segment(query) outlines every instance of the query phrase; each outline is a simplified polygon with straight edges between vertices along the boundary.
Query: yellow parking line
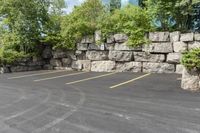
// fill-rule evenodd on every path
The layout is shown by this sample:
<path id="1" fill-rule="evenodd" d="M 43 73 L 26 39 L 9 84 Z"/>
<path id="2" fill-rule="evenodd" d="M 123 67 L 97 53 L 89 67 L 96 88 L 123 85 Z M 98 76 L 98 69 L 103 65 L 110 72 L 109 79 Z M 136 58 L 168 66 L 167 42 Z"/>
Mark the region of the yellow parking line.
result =
<path id="1" fill-rule="evenodd" d="M 25 75 L 13 77 L 7 78 L 10 79 L 17 79 L 22 78 L 35 76 L 44 75 L 56 73 L 61 72 L 68 71 L 66 70 L 60 70 L 58 71 L 53 71 L 49 72 L 39 73 L 27 75 Z"/>
<path id="2" fill-rule="evenodd" d="M 65 84 L 69 84 L 68 85 L 77 83 L 86 81 L 95 79 L 108 76 L 118 73 L 116 72 L 112 73 L 102 75 L 89 78 L 84 79 L 71 82 Z"/>
<path id="3" fill-rule="evenodd" d="M 47 78 L 40 79 L 34 80 L 34 82 L 38 82 L 43 81 L 50 80 L 58 78 L 66 77 L 78 75 L 86 73 L 89 73 L 87 72 L 79 72 L 77 73 L 73 73 L 64 75 L 58 76 Z"/>
<path id="4" fill-rule="evenodd" d="M 152 74 L 149 73 L 144 75 L 143 75 L 128 81 L 115 85 L 110 87 L 111 89 L 116 88 L 118 87 L 132 82 L 143 78 L 148 76 Z"/>

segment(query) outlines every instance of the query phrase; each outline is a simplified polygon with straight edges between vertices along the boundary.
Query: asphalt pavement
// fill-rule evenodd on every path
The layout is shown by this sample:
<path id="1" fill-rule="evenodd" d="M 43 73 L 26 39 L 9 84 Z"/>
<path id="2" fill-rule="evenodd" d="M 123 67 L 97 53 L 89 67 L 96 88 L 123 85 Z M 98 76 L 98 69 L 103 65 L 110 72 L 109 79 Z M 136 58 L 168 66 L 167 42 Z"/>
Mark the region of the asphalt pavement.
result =
<path id="1" fill-rule="evenodd" d="M 195 93 L 182 90 L 180 86 L 180 82 L 181 75 L 175 74 L 161 74 L 139 73 L 106 73 L 84 72 L 59 70 L 51 71 L 44 70 L 40 71 L 24 72 L 0 75 L 0 133 L 200 133 L 200 93 Z"/>

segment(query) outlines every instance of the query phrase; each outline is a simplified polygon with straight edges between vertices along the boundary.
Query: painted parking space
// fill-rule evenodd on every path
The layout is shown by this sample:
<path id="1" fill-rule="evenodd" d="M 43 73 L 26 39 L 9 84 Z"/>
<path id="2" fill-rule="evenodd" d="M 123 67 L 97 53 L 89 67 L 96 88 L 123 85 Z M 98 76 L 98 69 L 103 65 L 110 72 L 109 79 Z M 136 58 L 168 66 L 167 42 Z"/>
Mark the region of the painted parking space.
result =
<path id="1" fill-rule="evenodd" d="M 21 133 L 55 133 L 59 132 L 82 133 L 90 132 L 101 133 L 131 133 L 138 132 L 147 133 L 151 132 L 153 133 L 160 132 L 165 133 L 174 132 L 187 133 L 187 131 L 196 132 L 200 131 L 200 117 L 199 113 L 200 107 L 200 95 L 181 90 L 180 85 L 180 80 L 176 80 L 181 76 L 176 74 L 160 74 L 138 73 L 89 72 L 69 71 L 62 71 L 58 72 L 52 71 L 47 71 L 51 73 L 41 74 L 46 71 L 37 71 L 39 72 L 17 73 L 18 74 L 1 75 L 0 82 L 0 94 L 2 107 L 0 107 L 0 132 Z M 8 80 L 8 77 L 19 77 L 20 78 Z M 24 75 L 31 75 L 26 77 L 20 77 Z"/>
<path id="2" fill-rule="evenodd" d="M 15 76 L 11 77 L 13 76 L 7 78 L 10 80 L 13 79 L 18 79 L 30 77 L 37 76 L 46 75 L 56 73 L 64 72 L 67 70 L 55 70 L 57 71 L 52 71 L 42 72 L 38 72 L 30 74 L 23 74 L 19 76 Z"/>

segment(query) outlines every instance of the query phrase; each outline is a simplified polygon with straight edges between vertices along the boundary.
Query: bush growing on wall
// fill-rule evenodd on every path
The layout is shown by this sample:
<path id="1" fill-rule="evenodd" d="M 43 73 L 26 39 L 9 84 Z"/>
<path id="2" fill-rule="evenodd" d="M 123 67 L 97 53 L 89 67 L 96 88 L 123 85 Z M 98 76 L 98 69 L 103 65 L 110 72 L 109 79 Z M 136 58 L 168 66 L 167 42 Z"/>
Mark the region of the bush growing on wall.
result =
<path id="1" fill-rule="evenodd" d="M 135 47 L 137 46 L 148 42 L 148 40 L 144 37 L 146 32 L 150 31 L 151 29 L 151 24 L 150 18 L 145 10 L 139 7 L 131 5 L 128 5 L 128 6 L 121 9 L 118 9 L 111 13 L 104 14 L 104 17 L 103 15 L 101 21 L 98 26 L 98 27 L 102 32 L 104 39 L 113 33 L 124 33 L 128 35 L 129 36 L 128 45 Z"/>
<path id="2" fill-rule="evenodd" d="M 200 48 L 196 49 L 194 49 L 188 52 L 184 53 L 183 57 L 182 58 L 182 64 L 189 70 L 198 70 L 196 71 L 200 72 Z"/>

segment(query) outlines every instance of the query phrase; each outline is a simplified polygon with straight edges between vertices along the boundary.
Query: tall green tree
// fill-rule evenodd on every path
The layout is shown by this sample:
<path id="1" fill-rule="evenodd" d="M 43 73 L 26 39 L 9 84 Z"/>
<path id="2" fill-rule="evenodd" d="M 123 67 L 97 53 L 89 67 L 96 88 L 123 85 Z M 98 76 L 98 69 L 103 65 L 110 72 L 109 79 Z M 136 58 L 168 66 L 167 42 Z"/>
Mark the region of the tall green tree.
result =
<path id="1" fill-rule="evenodd" d="M 121 0 L 110 0 L 110 11 L 112 12 L 117 9 L 120 9 L 121 7 Z"/>
<path id="2" fill-rule="evenodd" d="M 61 28 L 61 32 L 62 38 L 65 40 L 61 43 L 56 45 L 56 47 L 61 48 L 74 48 L 76 43 L 84 36 L 87 35 L 92 35 L 97 29 L 97 25 L 99 21 L 100 16 L 104 13 L 104 6 L 103 6 L 101 1 L 99 0 L 86 0 L 82 5 L 75 7 L 75 8 L 72 13 L 71 13 L 67 15 L 62 19 Z"/>

